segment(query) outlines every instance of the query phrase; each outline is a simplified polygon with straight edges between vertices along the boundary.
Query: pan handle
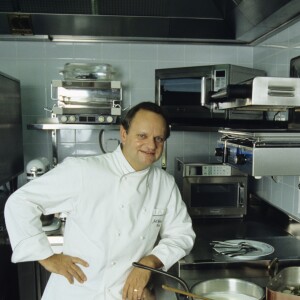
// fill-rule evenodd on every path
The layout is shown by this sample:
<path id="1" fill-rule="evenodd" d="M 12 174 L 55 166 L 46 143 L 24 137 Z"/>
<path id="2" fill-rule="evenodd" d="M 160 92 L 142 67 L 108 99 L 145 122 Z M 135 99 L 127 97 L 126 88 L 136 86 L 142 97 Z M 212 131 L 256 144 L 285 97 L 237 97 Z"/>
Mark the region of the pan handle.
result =
<path id="1" fill-rule="evenodd" d="M 134 262 L 131 264 L 135 267 L 145 269 L 159 274 L 164 275 L 175 280 L 180 283 L 185 290 L 186 292 L 190 292 L 189 288 L 186 282 L 182 279 L 177 276 L 174 275 L 164 271 L 158 269 L 152 268 L 142 264 L 135 262 Z M 191 297 L 187 297 L 192 300 L 194 299 Z"/>
<path id="2" fill-rule="evenodd" d="M 279 262 L 278 258 L 275 258 L 271 260 L 268 266 L 268 272 L 270 277 L 272 278 L 276 276 L 278 272 L 279 266 Z"/>

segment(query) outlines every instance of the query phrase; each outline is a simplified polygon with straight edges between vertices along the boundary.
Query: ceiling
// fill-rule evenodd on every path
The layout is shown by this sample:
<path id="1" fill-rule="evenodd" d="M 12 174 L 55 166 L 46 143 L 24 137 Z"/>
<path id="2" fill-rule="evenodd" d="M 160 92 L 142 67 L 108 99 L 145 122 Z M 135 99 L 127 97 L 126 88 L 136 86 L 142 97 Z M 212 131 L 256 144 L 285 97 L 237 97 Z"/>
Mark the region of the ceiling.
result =
<path id="1" fill-rule="evenodd" d="M 300 0 L 294 0 L 150 0 L 50 0 L 0 0 L 0 40 L 11 39 L 33 39 L 46 38 L 50 40 L 101 41 L 140 41 L 155 42 L 239 44 L 254 45 L 300 19 Z"/>

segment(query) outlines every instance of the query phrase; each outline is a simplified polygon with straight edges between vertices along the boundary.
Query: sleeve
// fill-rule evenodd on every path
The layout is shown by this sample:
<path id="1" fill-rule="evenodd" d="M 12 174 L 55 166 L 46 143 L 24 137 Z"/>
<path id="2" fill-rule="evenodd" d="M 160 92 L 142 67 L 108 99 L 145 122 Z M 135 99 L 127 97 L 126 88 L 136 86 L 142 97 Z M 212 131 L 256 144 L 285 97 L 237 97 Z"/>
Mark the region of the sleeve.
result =
<path id="1" fill-rule="evenodd" d="M 53 254 L 50 244 L 46 235 L 42 228 L 42 223 L 40 219 L 41 214 L 47 215 L 62 212 L 68 213 L 72 211 L 78 201 L 79 190 L 82 183 L 79 170 L 80 166 L 77 162 L 75 158 L 67 158 L 64 162 L 40 177 L 29 182 L 12 194 L 7 201 L 4 212 L 6 225 L 13 252 L 12 258 L 12 262 L 19 262 L 40 260 L 48 257 Z"/>
<path id="2" fill-rule="evenodd" d="M 164 266 L 163 269 L 166 271 L 175 263 L 185 256 L 188 255 L 192 248 L 193 247 L 196 235 L 192 227 L 192 222 L 185 205 L 182 199 L 178 188 L 174 182 L 174 187 L 173 187 L 163 223 L 160 232 L 160 240 L 151 253 L 160 259 Z"/>

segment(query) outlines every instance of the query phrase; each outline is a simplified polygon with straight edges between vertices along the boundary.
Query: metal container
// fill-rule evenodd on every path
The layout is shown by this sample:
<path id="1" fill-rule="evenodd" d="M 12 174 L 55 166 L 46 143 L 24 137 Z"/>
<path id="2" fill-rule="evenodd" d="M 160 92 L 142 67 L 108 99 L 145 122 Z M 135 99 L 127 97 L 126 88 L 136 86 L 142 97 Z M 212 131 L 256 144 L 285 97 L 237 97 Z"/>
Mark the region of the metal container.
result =
<path id="1" fill-rule="evenodd" d="M 300 284 L 300 267 L 289 267 L 283 269 L 270 280 L 266 288 L 266 300 L 299 300 L 300 298 Z"/>
<path id="2" fill-rule="evenodd" d="M 259 286 L 251 282 L 239 279 L 233 278 L 222 278 L 220 279 L 216 279 L 208 280 L 203 282 L 197 283 L 191 288 L 192 293 L 213 299 L 228 299 L 233 300 L 237 299 L 238 300 L 263 299 L 265 295 L 264 290 Z"/>
<path id="3" fill-rule="evenodd" d="M 114 70 L 110 64 L 96 63 L 66 63 L 64 67 L 64 70 L 60 71 L 60 74 L 63 75 L 65 80 L 75 80 L 77 79 L 82 80 L 86 79 L 99 80 L 109 80 L 113 79 L 114 74 Z"/>

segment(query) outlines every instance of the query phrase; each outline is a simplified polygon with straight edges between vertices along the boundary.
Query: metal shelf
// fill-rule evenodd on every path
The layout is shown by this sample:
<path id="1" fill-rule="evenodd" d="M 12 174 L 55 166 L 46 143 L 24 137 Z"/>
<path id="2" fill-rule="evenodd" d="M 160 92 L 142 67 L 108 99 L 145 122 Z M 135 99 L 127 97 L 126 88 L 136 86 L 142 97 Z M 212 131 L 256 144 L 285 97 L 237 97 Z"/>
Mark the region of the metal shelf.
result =
<path id="1" fill-rule="evenodd" d="M 33 124 L 28 124 L 27 127 L 28 129 L 41 130 L 63 130 L 70 129 L 77 130 L 75 129 L 84 130 L 95 130 L 99 129 L 110 130 L 118 130 L 120 126 L 120 125 L 111 124 L 113 125 L 92 124 L 69 124 L 49 123 L 37 123 Z"/>

